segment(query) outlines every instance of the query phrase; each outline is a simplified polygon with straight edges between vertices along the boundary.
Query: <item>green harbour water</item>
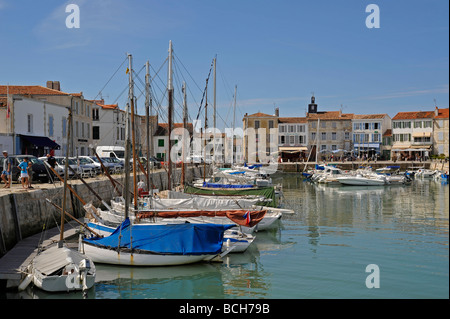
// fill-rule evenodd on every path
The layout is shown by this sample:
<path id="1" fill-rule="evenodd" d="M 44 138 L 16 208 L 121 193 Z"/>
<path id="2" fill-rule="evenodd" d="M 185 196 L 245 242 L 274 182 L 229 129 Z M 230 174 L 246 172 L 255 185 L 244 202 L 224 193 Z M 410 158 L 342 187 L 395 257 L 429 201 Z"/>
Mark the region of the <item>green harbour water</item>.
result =
<path id="1" fill-rule="evenodd" d="M 256 239 L 246 252 L 231 254 L 224 259 L 224 263 L 206 263 L 169 267 L 124 267 L 96 264 L 97 272 L 96 285 L 87 293 L 90 299 L 302 299 L 449 299 L 449 185 L 433 180 L 415 180 L 408 186 L 359 187 L 318 185 L 305 182 L 300 175 L 283 173 L 273 177 L 274 181 L 282 184 L 287 208 L 292 208 L 297 212 L 293 215 L 286 215 L 270 230 L 256 233 Z M 81 294 L 47 294 L 35 290 L 21 293 L 30 298 L 81 298 Z M 379 288 L 368 288 L 365 281 L 375 272 L 365 270 L 368 265 L 377 265 L 379 272 Z"/>

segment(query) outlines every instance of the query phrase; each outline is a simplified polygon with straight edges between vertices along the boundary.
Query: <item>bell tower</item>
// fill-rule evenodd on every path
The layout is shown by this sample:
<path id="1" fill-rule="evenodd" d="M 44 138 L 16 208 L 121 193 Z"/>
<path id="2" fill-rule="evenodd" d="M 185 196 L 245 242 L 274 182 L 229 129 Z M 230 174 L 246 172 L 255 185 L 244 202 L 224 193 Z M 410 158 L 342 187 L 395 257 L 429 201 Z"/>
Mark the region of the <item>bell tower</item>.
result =
<path id="1" fill-rule="evenodd" d="M 312 95 L 311 100 L 311 102 L 308 106 L 308 113 L 317 113 L 317 104 L 315 104 L 315 99 L 314 95 Z"/>

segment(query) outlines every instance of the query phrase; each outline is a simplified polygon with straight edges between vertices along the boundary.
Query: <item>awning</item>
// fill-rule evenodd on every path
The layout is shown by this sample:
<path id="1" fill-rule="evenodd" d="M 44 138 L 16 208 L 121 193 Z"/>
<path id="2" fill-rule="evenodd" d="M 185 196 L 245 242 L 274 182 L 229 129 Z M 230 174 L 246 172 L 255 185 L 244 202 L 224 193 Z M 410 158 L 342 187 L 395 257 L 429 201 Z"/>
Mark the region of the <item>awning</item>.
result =
<path id="1" fill-rule="evenodd" d="M 60 149 L 60 145 L 59 145 L 47 137 L 43 136 L 35 136 L 23 135 L 19 135 L 23 138 L 29 142 L 39 147 L 39 146 L 43 147 L 47 147 L 51 149 Z"/>
<path id="2" fill-rule="evenodd" d="M 429 137 L 431 136 L 431 132 L 415 132 L 417 133 L 413 133 L 412 136 L 413 137 Z"/>
<path id="3" fill-rule="evenodd" d="M 306 151 L 308 150 L 307 147 L 279 147 L 279 152 L 292 153 L 300 152 L 302 151 Z"/>

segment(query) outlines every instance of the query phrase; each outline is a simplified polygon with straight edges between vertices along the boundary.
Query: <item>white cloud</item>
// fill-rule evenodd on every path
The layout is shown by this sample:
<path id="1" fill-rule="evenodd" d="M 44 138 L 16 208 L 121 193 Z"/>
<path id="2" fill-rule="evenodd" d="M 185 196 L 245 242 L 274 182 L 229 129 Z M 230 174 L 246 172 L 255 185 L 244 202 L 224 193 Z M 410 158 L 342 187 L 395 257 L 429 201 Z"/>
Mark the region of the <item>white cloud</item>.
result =
<path id="1" fill-rule="evenodd" d="M 411 97 L 420 95 L 433 94 L 448 94 L 449 92 L 449 84 L 445 84 L 435 88 L 427 89 L 419 89 L 400 91 L 385 94 L 377 96 L 373 96 L 367 98 L 373 100 L 387 99 L 400 98 Z"/>

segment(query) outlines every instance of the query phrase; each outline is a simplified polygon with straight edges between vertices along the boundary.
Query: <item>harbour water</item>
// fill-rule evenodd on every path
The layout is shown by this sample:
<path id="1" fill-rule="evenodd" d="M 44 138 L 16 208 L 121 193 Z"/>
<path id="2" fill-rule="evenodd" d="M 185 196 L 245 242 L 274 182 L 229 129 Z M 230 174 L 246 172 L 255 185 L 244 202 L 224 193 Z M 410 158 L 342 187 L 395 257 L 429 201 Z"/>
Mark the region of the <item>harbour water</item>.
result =
<path id="1" fill-rule="evenodd" d="M 274 177 L 274 181 L 283 184 L 286 207 L 294 209 L 296 214 L 283 217 L 271 230 L 257 233 L 255 241 L 245 253 L 232 254 L 225 258 L 224 263 L 196 264 L 183 266 L 147 268 L 106 266 L 98 264 L 96 285 L 87 293 L 90 299 L 227 299 L 332 299 L 336 298 L 353 299 L 384 299 L 449 298 L 449 186 L 433 180 L 416 180 L 409 186 L 360 187 L 315 185 L 304 181 L 301 176 L 294 174 L 281 174 Z M 34 290 L 8 296 L 12 298 L 81 298 L 81 294 L 49 294 Z M 366 270 L 367 265 L 376 265 L 379 271 Z M 378 287 L 368 288 L 375 282 L 379 283 Z"/>

